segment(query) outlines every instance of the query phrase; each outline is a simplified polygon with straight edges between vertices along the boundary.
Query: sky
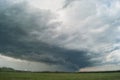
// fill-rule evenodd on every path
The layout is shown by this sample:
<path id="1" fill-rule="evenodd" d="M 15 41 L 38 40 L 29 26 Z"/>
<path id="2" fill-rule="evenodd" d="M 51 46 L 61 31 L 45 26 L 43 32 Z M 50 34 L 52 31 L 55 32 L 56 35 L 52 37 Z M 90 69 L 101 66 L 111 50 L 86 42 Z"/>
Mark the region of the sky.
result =
<path id="1" fill-rule="evenodd" d="M 48 0 L 0 0 L 0 67 L 10 67 L 18 70 L 41 71 L 68 71 L 72 72 L 77 71 L 99 71 L 116 70 L 120 70 L 120 38 L 119 33 L 120 35 L 120 1 L 118 0 L 62 0 Z"/>

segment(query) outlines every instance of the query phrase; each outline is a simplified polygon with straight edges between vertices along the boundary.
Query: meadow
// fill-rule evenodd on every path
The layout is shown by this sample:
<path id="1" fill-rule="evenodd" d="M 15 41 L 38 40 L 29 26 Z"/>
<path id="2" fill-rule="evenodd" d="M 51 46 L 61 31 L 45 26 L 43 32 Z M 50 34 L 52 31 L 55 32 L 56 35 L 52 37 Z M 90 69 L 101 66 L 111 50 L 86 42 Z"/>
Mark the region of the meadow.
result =
<path id="1" fill-rule="evenodd" d="M 39 73 L 25 72 L 0 72 L 0 80 L 120 80 L 120 72 L 106 73 Z"/>

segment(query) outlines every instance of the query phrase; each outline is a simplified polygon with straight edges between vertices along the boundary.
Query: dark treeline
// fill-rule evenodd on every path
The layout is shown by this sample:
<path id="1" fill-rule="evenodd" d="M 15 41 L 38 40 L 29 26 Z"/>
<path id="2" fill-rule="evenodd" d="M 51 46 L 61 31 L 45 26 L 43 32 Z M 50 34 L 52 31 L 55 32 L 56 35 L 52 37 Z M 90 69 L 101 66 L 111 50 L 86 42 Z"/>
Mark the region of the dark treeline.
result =
<path id="1" fill-rule="evenodd" d="M 0 72 L 7 71 L 7 72 L 12 71 L 17 71 L 15 69 L 6 67 L 2 67 L 1 69 L 0 67 Z"/>
<path id="2" fill-rule="evenodd" d="M 120 70 L 115 70 L 117 71 L 97 71 L 83 72 L 70 72 L 56 71 L 36 71 L 33 73 L 113 73 L 120 72 Z M 28 71 L 16 70 L 12 68 L 5 67 L 1 67 L 0 70 L 0 72 L 34 72 L 32 71 Z"/>

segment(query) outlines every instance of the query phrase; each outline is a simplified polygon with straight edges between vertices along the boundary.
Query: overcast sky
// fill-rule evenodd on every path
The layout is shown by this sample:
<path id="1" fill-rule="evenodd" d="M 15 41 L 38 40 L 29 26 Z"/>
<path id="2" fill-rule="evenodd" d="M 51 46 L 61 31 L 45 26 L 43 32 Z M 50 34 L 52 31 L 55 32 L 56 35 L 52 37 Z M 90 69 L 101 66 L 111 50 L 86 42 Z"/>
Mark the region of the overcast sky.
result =
<path id="1" fill-rule="evenodd" d="M 119 70 L 120 68 L 120 17 L 119 13 L 120 13 L 120 0 L 0 0 L 0 67 L 10 67 L 21 70 L 40 71 L 82 71 L 113 70 Z"/>

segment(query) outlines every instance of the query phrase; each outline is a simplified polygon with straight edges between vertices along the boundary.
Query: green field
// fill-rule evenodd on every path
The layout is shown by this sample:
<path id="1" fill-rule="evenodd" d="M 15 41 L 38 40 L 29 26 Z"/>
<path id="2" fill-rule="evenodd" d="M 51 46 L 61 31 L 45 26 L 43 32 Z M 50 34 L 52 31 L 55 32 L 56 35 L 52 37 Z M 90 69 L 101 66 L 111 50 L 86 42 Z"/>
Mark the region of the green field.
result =
<path id="1" fill-rule="evenodd" d="M 113 73 L 37 73 L 23 72 L 0 72 L 0 80 L 120 80 L 120 73 L 119 72 Z"/>

